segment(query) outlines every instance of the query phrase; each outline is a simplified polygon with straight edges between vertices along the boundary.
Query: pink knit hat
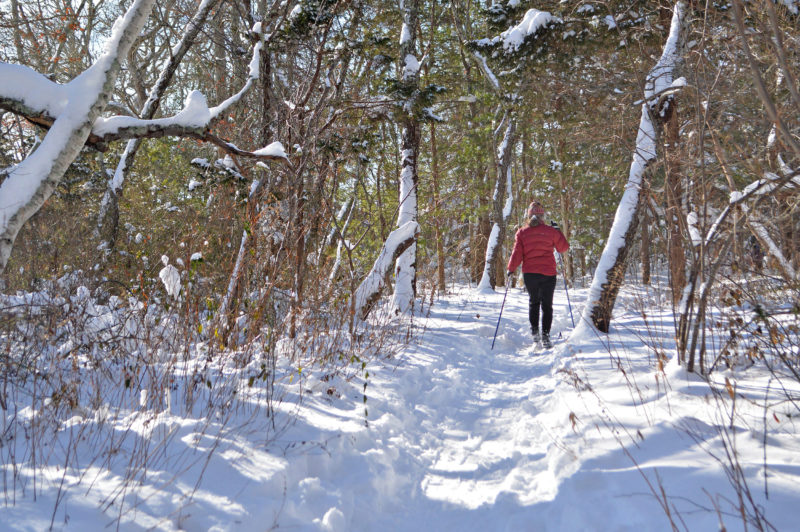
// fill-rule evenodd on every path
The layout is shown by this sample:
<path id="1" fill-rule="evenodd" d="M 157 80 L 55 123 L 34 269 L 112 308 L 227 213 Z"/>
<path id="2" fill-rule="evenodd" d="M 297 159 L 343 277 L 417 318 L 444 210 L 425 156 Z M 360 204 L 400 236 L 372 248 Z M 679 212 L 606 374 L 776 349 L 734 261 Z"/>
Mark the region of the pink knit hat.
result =
<path id="1" fill-rule="evenodd" d="M 543 207 L 539 202 L 534 200 L 535 201 L 531 202 L 528 208 L 527 213 L 528 219 L 534 216 L 541 217 L 544 215 L 545 211 Z"/>

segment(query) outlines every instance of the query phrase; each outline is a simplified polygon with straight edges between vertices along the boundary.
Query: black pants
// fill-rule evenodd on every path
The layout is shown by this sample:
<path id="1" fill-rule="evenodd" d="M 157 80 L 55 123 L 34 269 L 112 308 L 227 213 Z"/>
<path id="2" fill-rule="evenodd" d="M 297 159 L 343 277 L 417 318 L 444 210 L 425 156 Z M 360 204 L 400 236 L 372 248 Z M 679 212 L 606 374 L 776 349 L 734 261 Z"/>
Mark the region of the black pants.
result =
<path id="1" fill-rule="evenodd" d="M 525 285 L 529 295 L 529 318 L 532 330 L 539 330 L 543 333 L 549 334 L 551 327 L 553 314 L 552 309 L 553 296 L 557 280 L 557 276 L 551 276 L 535 273 L 524 273 L 523 276 Z M 541 305 L 542 317 L 541 330 L 539 327 L 539 309 Z"/>

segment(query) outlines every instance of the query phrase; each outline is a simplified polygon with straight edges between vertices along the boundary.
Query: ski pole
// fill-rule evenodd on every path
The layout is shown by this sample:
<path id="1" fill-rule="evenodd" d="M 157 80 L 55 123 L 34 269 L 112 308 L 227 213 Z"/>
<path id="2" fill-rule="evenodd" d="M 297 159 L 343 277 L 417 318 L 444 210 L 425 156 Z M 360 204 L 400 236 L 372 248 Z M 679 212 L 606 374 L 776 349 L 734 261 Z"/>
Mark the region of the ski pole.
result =
<path id="1" fill-rule="evenodd" d="M 495 344 L 495 342 L 500 323 L 504 306 L 506 299 L 507 294 L 510 283 L 508 279 L 506 281 L 506 288 L 504 294 L 503 300 L 501 306 L 500 313 L 497 324 L 492 343 L 491 349 L 492 351 Z"/>
<path id="2" fill-rule="evenodd" d="M 567 298 L 569 310 L 573 328 L 575 327 L 574 319 L 572 311 L 571 304 L 568 291 L 566 276 L 566 272 L 564 266 L 563 260 L 560 253 L 558 254 L 560 265 L 561 263 L 562 275 L 564 280 L 565 290 Z"/>

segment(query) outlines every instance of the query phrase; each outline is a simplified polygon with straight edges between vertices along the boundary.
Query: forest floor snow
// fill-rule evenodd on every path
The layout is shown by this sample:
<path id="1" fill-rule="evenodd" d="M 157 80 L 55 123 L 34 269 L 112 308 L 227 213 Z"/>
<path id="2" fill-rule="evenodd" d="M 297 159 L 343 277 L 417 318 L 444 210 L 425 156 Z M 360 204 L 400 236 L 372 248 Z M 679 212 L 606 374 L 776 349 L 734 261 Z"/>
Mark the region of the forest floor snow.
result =
<path id="1" fill-rule="evenodd" d="M 769 373 L 759 366 L 718 372 L 717 394 L 706 381 L 681 369 L 673 358 L 673 316 L 655 288 L 624 288 L 616 308 L 611 335 L 566 342 L 572 326 L 564 289 L 556 290 L 553 336 L 562 340 L 549 352 L 532 347 L 527 319 L 527 295 L 517 287 L 509 290 L 494 350 L 491 346 L 503 293 L 481 294 L 463 286 L 436 300 L 423 317 L 414 317 L 412 342 L 390 359 L 369 363 L 365 404 L 362 378 L 326 380 L 320 375 L 306 375 L 303 402 L 284 401 L 275 408 L 292 423 L 275 438 L 265 438 L 268 422 L 260 415 L 239 415 L 218 433 L 197 431 L 195 421 L 164 412 L 152 418 L 140 434 L 158 446 L 144 475 L 120 489 L 122 474 L 88 454 L 64 476 L 55 458 L 49 474 L 40 472 L 34 498 L 31 484 L 0 506 L 0 530 L 55 530 L 200 530 L 387 531 L 456 530 L 461 531 L 672 530 L 672 524 L 687 530 L 744 529 L 739 500 L 748 512 L 761 512 L 777 530 L 795 529 L 800 492 L 800 439 L 792 411 L 776 400 L 767 412 L 762 403 L 777 387 Z M 585 291 L 570 291 L 575 319 L 579 318 Z M 736 385 L 734 406 L 727 396 L 724 379 Z M 783 381 L 796 398 L 799 384 Z"/>

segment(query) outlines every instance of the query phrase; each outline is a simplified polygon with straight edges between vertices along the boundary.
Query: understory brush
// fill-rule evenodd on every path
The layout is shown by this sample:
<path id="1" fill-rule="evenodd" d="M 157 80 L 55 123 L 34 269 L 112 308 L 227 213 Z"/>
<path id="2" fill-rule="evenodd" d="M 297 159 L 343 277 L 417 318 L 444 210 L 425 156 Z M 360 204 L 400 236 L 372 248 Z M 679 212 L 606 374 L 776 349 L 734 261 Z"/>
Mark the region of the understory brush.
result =
<path id="1" fill-rule="evenodd" d="M 779 453 L 782 461 L 797 441 L 800 412 L 800 303 L 798 287 L 764 276 L 756 281 L 730 278 L 716 286 L 712 302 L 706 310 L 701 353 L 706 359 L 699 372 L 689 372 L 681 362 L 676 346 L 675 313 L 664 293 L 664 285 L 624 287 L 619 298 L 622 316 L 617 316 L 615 331 L 602 341 L 628 397 L 624 401 L 596 392 L 589 376 L 572 372 L 572 382 L 581 393 L 590 393 L 602 406 L 604 424 L 640 472 L 674 531 L 688 529 L 682 516 L 696 512 L 709 512 L 718 516 L 721 530 L 726 529 L 724 522 L 738 522 L 742 529 L 775 530 L 763 505 L 770 497 L 770 483 L 784 483 L 792 477 L 771 466 L 771 453 Z M 646 429 L 631 433 L 625 420 L 628 406 L 633 405 L 639 418 L 644 414 L 645 426 L 657 433 L 677 430 L 722 469 L 728 486 L 712 482 L 703 488 L 707 500 L 689 500 L 669 489 L 670 481 L 663 476 L 671 467 L 662 463 L 661 472 L 636 453 L 644 444 Z M 645 359 L 631 355 L 628 345 L 644 344 L 650 356 Z M 687 410 L 684 401 L 694 405 Z"/>
<path id="2" fill-rule="evenodd" d="M 259 328 L 238 334 L 237 341 L 224 346 L 210 312 L 197 312 L 190 296 L 179 302 L 154 289 L 146 302 L 132 295 L 125 298 L 105 292 L 102 285 L 91 291 L 80 271 L 41 285 L 41 290 L 0 296 L 0 350 L 3 354 L 0 381 L 0 469 L 2 476 L 2 505 L 13 506 L 20 499 L 42 500 L 52 505 L 51 528 L 56 521 L 66 489 L 77 487 L 113 521 L 123 522 L 146 501 L 154 485 L 175 490 L 181 507 L 189 504 L 214 453 L 232 448 L 243 435 L 269 446 L 291 423 L 312 375 L 314 382 L 325 382 L 326 394 L 336 395 L 343 386 L 358 386 L 366 401 L 369 361 L 390 355 L 396 348 L 393 329 L 377 320 L 350 332 L 349 313 L 323 309 L 295 314 L 295 337 L 286 335 L 288 316 L 276 302 L 268 321 L 240 312 L 236 324 L 259 323 Z M 195 484 L 175 481 L 188 471 Z"/>

